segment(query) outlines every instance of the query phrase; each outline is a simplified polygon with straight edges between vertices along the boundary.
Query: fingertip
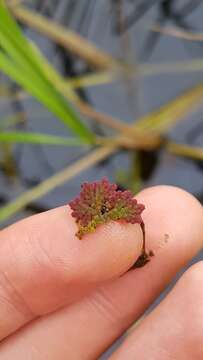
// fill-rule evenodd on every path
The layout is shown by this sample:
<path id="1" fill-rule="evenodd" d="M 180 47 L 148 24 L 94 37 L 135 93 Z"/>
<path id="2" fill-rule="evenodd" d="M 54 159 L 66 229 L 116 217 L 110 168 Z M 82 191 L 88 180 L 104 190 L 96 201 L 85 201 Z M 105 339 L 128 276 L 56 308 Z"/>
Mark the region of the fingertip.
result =
<path id="1" fill-rule="evenodd" d="M 143 217 L 146 227 L 146 235 L 147 247 L 160 253 L 159 262 L 162 262 L 161 258 L 165 261 L 165 265 L 167 268 L 167 264 L 178 264 L 179 267 L 188 261 L 202 248 L 203 240 L 203 208 L 199 201 L 191 194 L 184 190 L 177 187 L 161 185 L 162 186 L 155 186 L 142 191 L 137 196 L 137 198 L 146 205 L 146 209 L 143 213 Z M 165 260 L 168 255 L 168 261 Z M 177 269 L 174 265 L 174 271 Z M 161 253 L 166 255 L 162 256 L 161 257 Z"/>
<path id="2" fill-rule="evenodd" d="M 120 221 L 109 221 L 108 223 L 98 226 L 94 232 L 87 234 L 81 239 L 76 236 L 77 230 L 77 224 L 71 214 L 71 210 L 69 206 L 60 208 L 64 222 L 64 214 L 66 224 L 68 224 L 67 231 L 67 239 L 66 246 L 70 256 L 66 255 L 66 261 L 68 265 L 72 262 L 72 270 L 75 272 L 70 272 L 70 276 L 73 278 L 79 276 L 90 283 L 92 282 L 108 280 L 119 276 L 128 270 L 135 262 L 140 255 L 142 250 L 143 240 L 143 236 L 141 228 L 139 224 L 131 224 Z M 56 209 L 51 211 L 57 211 Z"/>
<path id="3" fill-rule="evenodd" d="M 128 270 L 135 262 L 141 253 L 142 250 L 143 238 L 142 232 L 139 224 L 128 224 L 128 223 L 112 221 L 108 223 L 98 227 L 94 233 L 86 235 L 83 240 L 81 240 L 84 252 L 88 258 L 91 258 L 91 266 L 94 271 L 90 276 L 91 279 L 97 277 L 103 280 L 113 278 L 120 275 Z"/>
<path id="4" fill-rule="evenodd" d="M 112 221 L 99 226 L 93 233 L 86 234 L 80 241 L 77 236 L 77 224 L 72 216 L 70 207 L 66 205 L 48 211 L 28 218 L 13 225 L 8 228 L 1 234 L 1 238 L 7 240 L 4 247 L 4 252 L 8 252 L 6 248 L 10 248 L 12 241 L 12 246 L 15 250 L 15 263 L 21 264 L 22 268 L 22 272 L 31 273 L 30 277 L 44 279 L 46 273 L 50 279 L 57 277 L 67 285 L 72 284 L 72 286 L 99 283 L 117 277 L 128 270 L 140 255 L 143 241 L 142 232 L 139 224 L 130 224 Z M 26 263 L 24 258 L 26 253 L 26 259 Z M 4 255 L 4 260 L 8 257 Z M 21 240 L 19 243 L 19 236 Z"/>

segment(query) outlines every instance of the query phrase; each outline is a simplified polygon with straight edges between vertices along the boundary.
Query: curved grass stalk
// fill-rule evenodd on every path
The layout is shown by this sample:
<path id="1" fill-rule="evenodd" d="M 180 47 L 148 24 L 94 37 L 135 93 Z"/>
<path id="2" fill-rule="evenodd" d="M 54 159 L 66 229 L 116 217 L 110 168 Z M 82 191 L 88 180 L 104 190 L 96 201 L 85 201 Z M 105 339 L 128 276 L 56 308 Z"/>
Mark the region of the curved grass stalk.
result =
<path id="1" fill-rule="evenodd" d="M 84 171 L 98 162 L 104 159 L 116 151 L 117 148 L 114 146 L 104 146 L 93 151 L 82 158 L 73 164 L 64 169 L 56 174 L 50 177 L 36 186 L 32 189 L 25 192 L 16 199 L 6 205 L 0 209 L 0 222 L 6 221 L 9 218 L 14 215 L 19 211 L 23 209 L 26 205 L 42 197 L 49 192 L 71 179 L 82 171 Z"/>
<path id="2" fill-rule="evenodd" d="M 180 144 L 173 142 L 171 142 L 166 145 L 166 150 L 170 153 L 174 155 L 189 158 L 195 160 L 202 160 L 203 162 L 203 147 L 189 146 L 191 145 L 184 144 Z"/>
<path id="3" fill-rule="evenodd" d="M 14 6 L 10 8 L 12 12 L 16 18 L 25 24 L 35 29 L 45 35 L 73 53 L 95 68 L 106 69 L 122 65 L 110 55 L 98 48 L 90 42 L 74 32 L 60 25 L 53 21 L 51 21 L 43 16 L 29 10 L 22 6 Z"/>

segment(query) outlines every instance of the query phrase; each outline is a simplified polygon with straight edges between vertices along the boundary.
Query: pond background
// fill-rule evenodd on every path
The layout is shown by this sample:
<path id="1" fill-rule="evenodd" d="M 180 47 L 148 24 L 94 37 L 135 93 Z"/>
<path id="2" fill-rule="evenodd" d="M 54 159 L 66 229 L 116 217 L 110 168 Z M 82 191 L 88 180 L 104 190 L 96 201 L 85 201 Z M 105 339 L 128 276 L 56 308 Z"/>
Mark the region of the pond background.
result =
<path id="1" fill-rule="evenodd" d="M 203 57 L 203 42 L 191 42 L 173 37 L 161 35 L 156 39 L 149 30 L 154 23 L 158 23 L 163 16 L 163 9 L 170 5 L 174 13 L 181 13 L 181 9 L 192 3 L 191 10 L 179 25 L 203 32 L 202 18 L 203 14 L 203 1 L 148 1 L 150 9 L 129 27 L 128 34 L 130 41 L 129 53 L 124 53 L 121 44 L 121 37 L 114 32 L 115 18 L 115 9 L 112 1 L 104 0 L 63 0 L 55 1 L 48 1 L 30 2 L 32 7 L 44 15 L 49 16 L 56 21 L 75 30 L 103 49 L 115 56 L 133 64 L 142 62 L 150 64 L 190 60 Z M 83 96 L 97 109 L 127 122 L 152 111 L 179 95 L 183 91 L 203 81 L 203 71 L 193 71 L 181 73 L 165 73 L 158 75 L 135 78 L 87 88 L 83 91 Z M 60 148 L 45 146 L 16 145 L 14 153 L 17 174 L 15 178 L 8 178 L 4 171 L 0 171 L 0 199 L 11 200 L 23 191 L 53 174 L 84 154 L 84 150 L 76 148 Z M 164 184 L 179 186 L 192 193 L 203 202 L 203 166 L 199 163 L 161 152 L 157 166 L 148 180 L 143 183 L 144 187 L 155 185 Z M 86 171 L 42 198 L 34 204 L 38 208 L 44 210 L 66 203 L 78 193 L 80 185 L 83 181 L 99 179 L 104 176 L 108 176 L 110 180 L 114 180 L 118 171 L 130 168 L 129 157 L 127 153 L 119 153 L 107 161 Z M 28 97 L 17 105 L 26 113 L 26 130 L 30 130 L 58 135 L 64 135 L 64 127 L 47 111 L 36 101 Z M 67 76 L 86 71 L 84 64 L 70 57 L 46 38 L 32 30 L 25 28 L 26 33 L 40 48 L 47 57 L 61 72 Z M 179 123 L 168 135 L 173 141 L 203 146 L 203 109 L 200 105 L 198 110 L 188 115 L 187 119 Z M 16 104 L 1 96 L 0 101 L 1 116 L 11 115 L 15 110 Z M 132 14 L 135 9 L 135 1 L 125 1 L 125 14 Z M 12 222 L 30 214 L 29 210 L 20 213 L 5 224 Z M 174 24 L 174 17 L 170 16 L 163 24 Z M 202 252 L 192 262 L 203 259 Z M 137 7 L 141 4 L 148 3 L 144 1 L 137 1 Z M 103 131 L 102 126 L 97 126 L 97 131 Z M 108 353 L 101 358 L 108 358 Z M 3 74 L 0 78 L 5 81 Z"/>

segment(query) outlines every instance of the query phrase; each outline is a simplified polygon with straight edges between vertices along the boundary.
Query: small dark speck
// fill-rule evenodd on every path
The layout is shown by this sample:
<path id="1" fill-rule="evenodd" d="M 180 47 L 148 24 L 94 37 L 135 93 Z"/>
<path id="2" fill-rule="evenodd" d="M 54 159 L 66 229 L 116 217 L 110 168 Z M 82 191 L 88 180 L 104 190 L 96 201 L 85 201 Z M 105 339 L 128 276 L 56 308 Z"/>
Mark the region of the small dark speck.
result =
<path id="1" fill-rule="evenodd" d="M 153 251 L 151 249 L 149 252 L 149 256 L 151 257 L 155 256 Z"/>
<path id="2" fill-rule="evenodd" d="M 167 243 L 169 239 L 169 235 L 168 234 L 164 234 L 164 242 Z"/>
<path id="3" fill-rule="evenodd" d="M 108 208 L 104 205 L 102 205 L 101 210 L 101 214 L 104 215 L 107 211 L 108 213 Z"/>

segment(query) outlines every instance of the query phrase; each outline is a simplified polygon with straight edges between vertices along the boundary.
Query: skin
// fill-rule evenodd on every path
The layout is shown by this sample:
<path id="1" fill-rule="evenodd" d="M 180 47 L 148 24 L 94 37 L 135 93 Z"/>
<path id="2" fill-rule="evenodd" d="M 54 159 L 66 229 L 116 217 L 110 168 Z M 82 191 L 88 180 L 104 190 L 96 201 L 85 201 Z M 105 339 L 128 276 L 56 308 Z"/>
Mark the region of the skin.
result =
<path id="1" fill-rule="evenodd" d="M 135 322 L 173 278 L 178 271 L 203 247 L 203 208 L 193 196 L 175 187 L 161 186 L 147 189 L 135 197 L 146 206 L 143 216 L 146 227 L 146 237 L 147 247 L 155 253 L 150 262 L 142 268 L 126 272 L 140 255 L 142 248 L 142 234 L 139 225 L 112 223 L 101 226 L 93 234 L 89 234 L 81 241 L 75 237 L 76 226 L 68 208 L 62 207 L 28 218 L 0 231 L 0 360 L 32 360 L 59 359 L 84 360 L 97 359 L 108 346 Z M 180 359 L 185 360 L 203 359 L 203 285 L 203 265 L 201 261 L 187 270 L 166 298 L 128 334 L 120 347 L 109 359 L 114 360 L 127 359 L 156 360 Z"/>

